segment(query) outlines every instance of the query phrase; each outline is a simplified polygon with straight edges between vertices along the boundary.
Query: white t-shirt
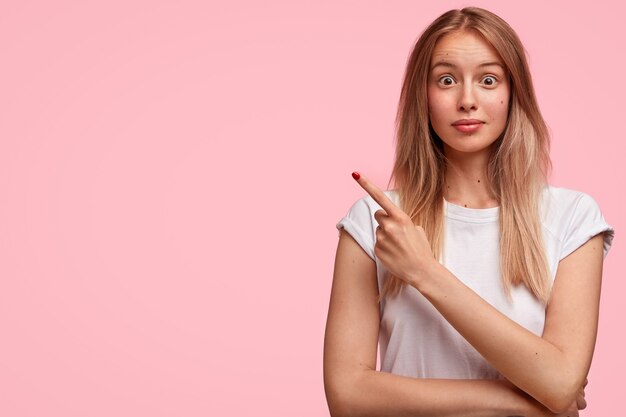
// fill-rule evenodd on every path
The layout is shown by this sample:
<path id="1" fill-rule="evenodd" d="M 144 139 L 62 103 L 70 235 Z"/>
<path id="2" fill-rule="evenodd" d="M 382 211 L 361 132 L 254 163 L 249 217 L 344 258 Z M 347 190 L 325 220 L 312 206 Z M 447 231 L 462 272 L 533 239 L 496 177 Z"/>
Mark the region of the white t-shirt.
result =
<path id="1" fill-rule="evenodd" d="M 501 379 L 500 374 L 471 346 L 415 288 L 407 285 L 397 297 L 382 301 L 379 340 L 381 362 L 380 370 L 406 376 L 424 378 L 483 379 Z M 444 225 L 444 246 L 440 262 L 458 278 L 498 310 L 537 335 L 542 335 L 546 310 L 522 284 L 512 289 L 512 302 L 506 299 L 502 284 L 499 263 L 499 230 L 498 223 L 499 207 L 483 209 L 467 208 L 444 201 L 445 216 Z M 615 231 L 604 219 L 597 203 L 589 194 L 549 185 L 542 194 L 542 213 L 543 236 L 553 282 L 559 261 L 597 234 L 604 231 L 604 257 L 608 253 Z M 347 215 L 336 224 L 337 229 L 344 228 L 376 263 L 379 292 L 383 287 L 386 269 L 374 254 L 375 232 L 377 224 L 374 213 L 381 208 L 368 194 L 354 203 Z M 399 196 L 395 190 L 384 192 L 398 206 Z"/>

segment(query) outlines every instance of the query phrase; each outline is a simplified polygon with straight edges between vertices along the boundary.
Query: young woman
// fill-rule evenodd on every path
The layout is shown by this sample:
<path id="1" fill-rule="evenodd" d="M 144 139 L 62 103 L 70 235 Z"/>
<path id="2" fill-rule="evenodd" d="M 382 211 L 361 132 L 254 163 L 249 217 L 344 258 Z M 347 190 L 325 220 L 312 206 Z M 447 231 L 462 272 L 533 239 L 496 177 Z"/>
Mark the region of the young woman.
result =
<path id="1" fill-rule="evenodd" d="M 596 339 L 603 259 L 611 245 L 614 231 L 605 221 L 595 200 L 588 194 L 547 184 L 550 165 L 548 132 L 538 108 L 522 44 L 508 24 L 494 14 L 476 7 L 445 12 L 423 32 L 409 59 L 398 109 L 396 158 L 392 176 L 396 189 L 383 192 L 356 171 L 353 176 L 369 195 L 357 201 L 336 226 L 340 231 L 324 346 L 324 376 L 326 395 L 332 416 L 576 416 L 586 405 L 583 393 Z M 377 344 L 380 343 L 381 371 L 376 370 Z"/>

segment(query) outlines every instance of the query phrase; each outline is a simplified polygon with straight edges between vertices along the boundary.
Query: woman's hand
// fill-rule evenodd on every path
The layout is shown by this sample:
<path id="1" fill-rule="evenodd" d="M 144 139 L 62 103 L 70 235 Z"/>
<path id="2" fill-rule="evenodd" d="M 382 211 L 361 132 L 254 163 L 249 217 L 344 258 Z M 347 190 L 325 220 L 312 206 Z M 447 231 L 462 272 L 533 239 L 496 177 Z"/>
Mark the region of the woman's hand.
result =
<path id="1" fill-rule="evenodd" d="M 579 417 L 579 410 L 584 410 L 587 406 L 585 398 L 585 388 L 588 383 L 588 379 L 586 378 L 583 385 L 579 390 L 576 400 L 565 413 L 562 414 L 563 417 Z"/>
<path id="2" fill-rule="evenodd" d="M 523 416 L 525 417 L 579 417 L 579 410 L 582 410 L 586 408 L 587 404 L 584 398 L 585 396 L 584 389 L 588 382 L 586 378 L 583 385 L 580 389 L 576 401 L 573 402 L 567 410 L 556 414 L 551 411 L 535 400 L 532 397 L 525 395 L 527 399 L 529 408 L 525 410 Z M 507 380 L 506 383 L 511 385 L 512 389 L 520 390 Z M 522 417 L 522 416 L 509 416 L 512 417 Z"/>
<path id="3" fill-rule="evenodd" d="M 586 377 L 583 385 L 580 389 L 577 396 L 576 405 L 578 410 L 583 410 L 586 408 L 587 404 L 585 398 L 585 387 L 586 387 L 588 383 L 588 379 Z"/>
<path id="4" fill-rule="evenodd" d="M 540 404 L 533 400 L 532 400 L 534 404 L 529 411 L 522 415 L 512 415 L 507 417 L 579 417 L 579 413 L 575 402 L 571 407 L 567 410 L 561 413 L 556 414 L 546 408 Z"/>
<path id="5" fill-rule="evenodd" d="M 381 206 L 383 210 L 377 210 L 374 215 L 379 225 L 376 230 L 376 242 L 374 250 L 375 254 L 387 269 L 395 276 L 415 287 L 420 280 L 430 275 L 431 270 L 440 265 L 433 256 L 431 247 L 421 226 L 416 226 L 410 217 L 397 206 L 377 187 L 366 178 L 357 173 L 353 173 L 353 177 L 370 196 Z"/>
<path id="6" fill-rule="evenodd" d="M 567 411 L 557 416 L 570 417 L 579 417 L 579 410 L 582 410 L 586 408 L 587 404 L 585 400 L 585 394 L 584 389 L 588 382 L 586 378 L 583 385 L 580 389 L 578 393 L 576 401 L 573 403 Z"/>

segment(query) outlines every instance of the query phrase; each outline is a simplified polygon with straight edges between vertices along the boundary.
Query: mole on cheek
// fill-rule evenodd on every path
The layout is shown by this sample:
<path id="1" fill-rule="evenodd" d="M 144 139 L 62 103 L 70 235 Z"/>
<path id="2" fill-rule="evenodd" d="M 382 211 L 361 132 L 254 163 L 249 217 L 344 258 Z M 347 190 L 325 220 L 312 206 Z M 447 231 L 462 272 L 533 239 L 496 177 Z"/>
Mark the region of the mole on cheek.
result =
<path id="1" fill-rule="evenodd" d="M 503 104 L 503 100 L 501 100 L 501 104 Z"/>

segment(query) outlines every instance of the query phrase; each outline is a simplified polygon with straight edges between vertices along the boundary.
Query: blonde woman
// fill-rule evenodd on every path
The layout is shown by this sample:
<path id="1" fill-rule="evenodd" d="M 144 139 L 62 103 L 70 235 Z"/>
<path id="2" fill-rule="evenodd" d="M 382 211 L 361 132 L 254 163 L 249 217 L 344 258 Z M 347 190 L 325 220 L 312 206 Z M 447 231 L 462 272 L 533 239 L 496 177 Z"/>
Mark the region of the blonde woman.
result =
<path id="1" fill-rule="evenodd" d="M 514 31 L 499 17 L 481 8 L 467 8 L 444 13 L 424 31 L 409 57 L 397 115 L 397 149 L 392 178 L 396 188 L 383 192 L 357 171 L 352 175 L 368 194 L 356 202 L 336 226 L 340 231 L 324 346 L 324 382 L 331 416 L 575 416 L 585 407 L 584 390 L 596 339 L 603 259 L 610 247 L 615 231 L 606 223 L 595 200 L 585 193 L 547 184 L 550 168 L 548 131 L 537 104 L 523 47 Z M 376 362 L 380 344 L 380 371 Z"/>

